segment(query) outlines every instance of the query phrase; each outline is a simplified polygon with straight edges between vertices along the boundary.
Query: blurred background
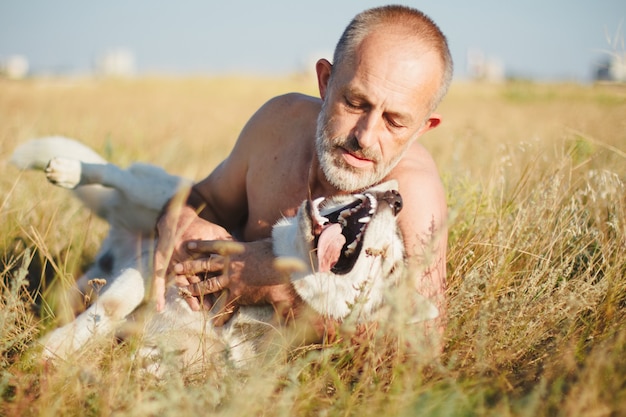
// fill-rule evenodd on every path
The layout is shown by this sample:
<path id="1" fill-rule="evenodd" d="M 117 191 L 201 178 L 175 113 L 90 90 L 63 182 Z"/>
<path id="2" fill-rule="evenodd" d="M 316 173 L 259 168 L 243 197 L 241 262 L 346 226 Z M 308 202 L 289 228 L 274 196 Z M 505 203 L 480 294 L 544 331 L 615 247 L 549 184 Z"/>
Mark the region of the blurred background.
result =
<path id="1" fill-rule="evenodd" d="M 3 0 L 0 4 L 0 70 L 5 77 L 111 75 L 120 76 L 163 75 L 271 74 L 275 75 L 311 72 L 318 57 L 330 58 L 336 41 L 349 20 L 361 10 L 387 3 L 373 0 L 357 1 L 319 0 L 310 2 L 235 0 L 224 2 L 197 0 L 178 1 L 114 0 L 103 2 L 88 2 L 77 0 Z M 491 0 L 451 1 L 402 1 L 398 2 L 419 8 L 435 20 L 447 36 L 456 65 L 456 79 L 567 81 L 586 83 L 596 80 L 626 81 L 624 38 L 626 1 L 622 0 L 555 0 L 551 1 L 529 0 L 510 2 Z"/>

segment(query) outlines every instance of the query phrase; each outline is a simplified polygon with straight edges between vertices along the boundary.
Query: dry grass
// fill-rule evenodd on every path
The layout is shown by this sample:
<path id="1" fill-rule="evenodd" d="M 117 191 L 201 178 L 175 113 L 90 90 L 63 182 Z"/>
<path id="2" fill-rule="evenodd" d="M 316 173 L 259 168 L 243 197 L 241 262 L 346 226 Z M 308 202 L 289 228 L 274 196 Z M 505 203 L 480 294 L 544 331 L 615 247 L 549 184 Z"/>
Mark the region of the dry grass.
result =
<path id="1" fill-rule="evenodd" d="M 164 383 L 143 377 L 132 360 L 133 343 L 106 344 L 81 353 L 70 363 L 47 369 L 36 360 L 36 338 L 55 321 L 68 319 L 67 305 L 54 289 L 67 288 L 97 248 L 107 227 L 62 191 L 50 186 L 36 173 L 20 173 L 5 162 L 15 146 L 29 138 L 56 133 L 79 138 L 121 166 L 137 160 L 154 162 L 177 174 L 200 179 L 226 155 L 247 118 L 270 96 L 290 91 L 314 92 L 311 79 L 195 79 L 119 81 L 65 80 L 0 81 L 0 171 L 0 200 L 2 275 L 0 306 L 0 415 L 182 415 L 199 413 L 221 415 L 426 415 L 605 416 L 626 414 L 626 199 L 626 89 L 597 86 L 513 84 L 497 85 L 455 85 L 439 110 L 446 116 L 443 125 L 422 139 L 439 164 L 448 191 L 450 218 L 448 297 L 449 318 L 444 355 L 434 362 L 421 359 L 415 334 L 407 331 L 393 338 L 379 337 L 357 348 L 342 342 L 321 351 L 299 352 L 289 361 L 260 366 L 252 372 L 206 373 L 202 375 L 173 375 Z M 45 297 L 41 320 L 31 314 L 25 268 L 31 259 L 57 278 L 40 289 Z M 19 236 L 33 251 L 9 256 Z"/>

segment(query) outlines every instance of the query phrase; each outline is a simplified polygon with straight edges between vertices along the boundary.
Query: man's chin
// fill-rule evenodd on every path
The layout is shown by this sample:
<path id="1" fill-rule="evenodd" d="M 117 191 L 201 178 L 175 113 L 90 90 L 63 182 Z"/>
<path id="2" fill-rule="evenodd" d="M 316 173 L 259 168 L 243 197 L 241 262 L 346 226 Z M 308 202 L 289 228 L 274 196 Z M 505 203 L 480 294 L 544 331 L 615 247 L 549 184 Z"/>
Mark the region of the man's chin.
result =
<path id="1" fill-rule="evenodd" d="M 356 192 L 368 188 L 380 180 L 378 177 L 369 172 L 364 170 L 360 172 L 354 169 L 335 169 L 330 172 L 325 173 L 327 179 L 333 186 L 342 191 L 347 192 Z"/>

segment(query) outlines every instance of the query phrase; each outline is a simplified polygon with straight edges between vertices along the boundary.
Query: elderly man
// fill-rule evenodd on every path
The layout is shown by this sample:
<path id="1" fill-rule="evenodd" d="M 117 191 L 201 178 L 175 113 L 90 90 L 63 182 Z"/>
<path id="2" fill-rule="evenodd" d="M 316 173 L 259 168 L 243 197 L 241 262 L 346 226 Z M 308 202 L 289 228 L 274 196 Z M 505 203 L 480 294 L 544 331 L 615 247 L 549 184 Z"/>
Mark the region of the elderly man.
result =
<path id="1" fill-rule="evenodd" d="M 448 89 L 452 76 L 452 62 L 445 37 L 431 20 L 419 11 L 404 6 L 387 6 L 368 10 L 357 15 L 345 30 L 336 48 L 332 64 L 324 59 L 317 61 L 316 68 L 320 99 L 293 93 L 271 99 L 256 112 L 243 129 L 230 155 L 207 177 L 193 186 L 186 204 L 179 210 L 169 209 L 158 223 L 159 241 L 155 258 L 155 290 L 158 310 L 163 308 L 166 279 L 173 276 L 178 286 L 186 286 L 195 292 L 212 293 L 228 288 L 227 312 L 232 312 L 237 305 L 271 303 L 281 312 L 296 311 L 300 301 L 290 285 L 288 276 L 274 269 L 270 235 L 273 224 L 283 216 L 294 216 L 302 200 L 355 192 L 389 179 L 397 180 L 405 205 L 398 218 L 410 267 L 419 272 L 415 278 L 415 291 L 432 300 L 441 312 L 445 314 L 446 245 L 447 241 L 445 193 L 434 161 L 417 139 L 442 121 L 434 111 Z M 245 251 L 225 258 L 218 254 L 216 242 L 234 238 L 243 243 Z M 192 298 L 188 300 L 193 309 L 202 308 L 200 299 Z"/>

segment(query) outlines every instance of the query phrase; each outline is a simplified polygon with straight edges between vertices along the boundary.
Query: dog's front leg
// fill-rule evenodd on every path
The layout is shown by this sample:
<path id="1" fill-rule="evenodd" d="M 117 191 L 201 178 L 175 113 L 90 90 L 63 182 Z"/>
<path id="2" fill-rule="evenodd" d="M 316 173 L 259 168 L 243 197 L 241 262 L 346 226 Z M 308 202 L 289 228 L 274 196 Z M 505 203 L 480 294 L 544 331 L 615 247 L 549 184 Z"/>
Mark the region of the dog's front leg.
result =
<path id="1" fill-rule="evenodd" d="M 79 351 L 91 341 L 95 341 L 96 338 L 111 335 L 119 321 L 114 320 L 108 315 L 104 313 L 104 309 L 101 303 L 96 302 L 85 311 L 77 317 L 74 321 L 56 329 L 46 336 L 42 342 L 44 347 L 42 354 L 45 360 L 66 360 Z"/>

